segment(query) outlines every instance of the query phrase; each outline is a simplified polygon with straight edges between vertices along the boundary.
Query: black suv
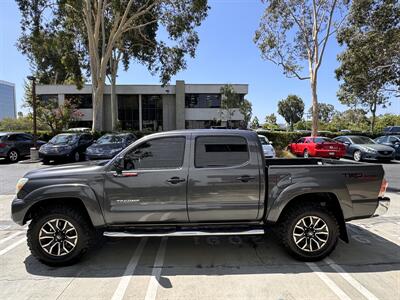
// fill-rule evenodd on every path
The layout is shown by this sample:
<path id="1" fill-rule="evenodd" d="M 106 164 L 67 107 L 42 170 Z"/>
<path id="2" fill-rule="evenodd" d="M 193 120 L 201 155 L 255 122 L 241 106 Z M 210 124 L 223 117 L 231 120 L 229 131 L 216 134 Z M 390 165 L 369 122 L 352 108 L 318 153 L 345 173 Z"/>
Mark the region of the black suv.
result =
<path id="1" fill-rule="evenodd" d="M 24 133 L 4 132 L 0 132 L 0 157 L 6 158 L 10 162 L 17 162 L 22 157 L 30 155 L 30 148 L 33 147 L 33 136 L 30 134 Z M 40 146 L 46 143 L 43 141 L 37 141 L 37 146 Z"/>
<path id="2" fill-rule="evenodd" d="M 46 164 L 51 160 L 57 161 L 64 160 L 74 161 L 76 162 L 82 160 L 84 157 L 84 153 L 89 146 L 93 143 L 93 138 L 91 134 L 87 133 L 63 133 L 55 136 L 46 144 L 40 147 L 39 152 L 39 156 L 43 159 L 43 163 Z"/>

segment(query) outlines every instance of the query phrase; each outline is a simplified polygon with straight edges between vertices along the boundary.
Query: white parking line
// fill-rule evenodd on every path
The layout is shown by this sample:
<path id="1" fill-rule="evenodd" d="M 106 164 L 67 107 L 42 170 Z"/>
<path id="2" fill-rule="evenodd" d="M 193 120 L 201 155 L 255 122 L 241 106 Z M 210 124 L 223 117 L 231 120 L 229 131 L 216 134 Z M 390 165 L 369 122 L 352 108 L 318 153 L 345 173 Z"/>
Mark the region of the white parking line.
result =
<path id="1" fill-rule="evenodd" d="M 339 299 L 346 300 L 351 300 L 351 298 L 338 286 L 314 263 L 308 262 L 307 265 L 327 286 L 337 295 Z"/>
<path id="2" fill-rule="evenodd" d="M 21 234 L 25 232 L 23 231 L 19 231 L 17 232 L 16 232 L 3 239 L 0 240 L 0 245 L 8 241 Z"/>
<path id="3" fill-rule="evenodd" d="M 5 254 L 16 247 L 22 243 L 26 241 L 26 237 L 23 238 L 12 244 L 0 251 L 0 256 L 4 255 Z"/>
<path id="4" fill-rule="evenodd" d="M 158 282 L 160 278 L 161 273 L 165 255 L 167 242 L 168 238 L 167 237 L 163 237 L 160 244 L 155 260 L 152 272 L 152 276 L 149 283 L 145 298 L 145 300 L 155 300 L 156 298 L 158 286 Z"/>
<path id="5" fill-rule="evenodd" d="M 113 295 L 112 300 L 118 300 L 123 299 L 124 295 L 136 268 L 148 238 L 141 238 L 140 242 L 130 260 L 120 281 L 118 286 Z"/>
<path id="6" fill-rule="evenodd" d="M 336 264 L 333 260 L 329 258 L 325 258 L 324 261 L 331 267 L 342 277 L 352 286 L 366 298 L 369 300 L 378 300 L 378 298 L 374 295 L 359 282 L 356 280 L 349 274 L 340 266 Z"/>

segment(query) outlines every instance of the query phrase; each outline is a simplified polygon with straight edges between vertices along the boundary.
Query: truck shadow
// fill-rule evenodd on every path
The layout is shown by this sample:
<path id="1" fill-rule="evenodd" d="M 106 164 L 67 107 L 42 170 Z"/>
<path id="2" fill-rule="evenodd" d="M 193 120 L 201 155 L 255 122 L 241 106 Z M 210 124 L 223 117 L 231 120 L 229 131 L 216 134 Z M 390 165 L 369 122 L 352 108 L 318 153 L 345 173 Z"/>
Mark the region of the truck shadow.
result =
<path id="1" fill-rule="evenodd" d="M 313 272 L 306 264 L 292 258 L 279 246 L 279 242 L 271 235 L 265 236 L 234 236 L 212 237 L 178 237 L 168 238 L 165 258 L 162 267 L 161 277 L 159 282 L 165 289 L 173 286 L 167 277 L 179 275 L 213 275 L 272 274 L 297 274 Z M 133 238 L 127 239 L 107 238 L 102 246 L 87 254 L 81 262 L 72 266 L 56 268 L 44 265 L 30 255 L 24 261 L 27 272 L 33 275 L 49 277 L 100 278 L 122 276 L 140 240 Z M 329 257 L 337 264 L 342 265 L 344 269 L 352 273 L 360 273 L 367 272 L 371 273 L 394 271 L 400 270 L 400 246 L 359 226 L 352 224 L 348 224 L 349 234 L 351 240 L 349 244 L 339 242 L 337 249 Z M 133 275 L 138 276 L 151 276 L 156 255 L 160 245 L 161 238 L 149 238 Z M 321 261 L 316 264 L 328 272 L 334 272 L 325 261 Z"/>

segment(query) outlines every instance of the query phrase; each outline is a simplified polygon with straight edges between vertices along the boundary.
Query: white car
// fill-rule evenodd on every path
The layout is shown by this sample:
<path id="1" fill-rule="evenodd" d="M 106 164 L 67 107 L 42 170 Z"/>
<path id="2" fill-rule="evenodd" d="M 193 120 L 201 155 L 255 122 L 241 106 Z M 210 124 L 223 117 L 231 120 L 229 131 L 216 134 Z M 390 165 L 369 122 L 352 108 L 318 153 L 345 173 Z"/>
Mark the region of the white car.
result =
<path id="1" fill-rule="evenodd" d="M 271 143 L 266 137 L 262 135 L 258 135 L 260 141 L 262 146 L 265 158 L 275 158 L 276 156 L 275 150 L 272 145 L 272 141 Z"/>

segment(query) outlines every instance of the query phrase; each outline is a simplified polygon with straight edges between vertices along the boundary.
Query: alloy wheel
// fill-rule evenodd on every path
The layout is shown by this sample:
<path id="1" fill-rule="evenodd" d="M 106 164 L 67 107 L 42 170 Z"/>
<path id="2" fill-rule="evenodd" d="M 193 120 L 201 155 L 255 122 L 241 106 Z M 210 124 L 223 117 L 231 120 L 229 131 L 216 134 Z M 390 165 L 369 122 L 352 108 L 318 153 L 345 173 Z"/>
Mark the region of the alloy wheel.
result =
<path id="1" fill-rule="evenodd" d="M 80 156 L 79 152 L 75 152 L 74 155 L 74 161 L 77 162 L 80 160 Z"/>
<path id="2" fill-rule="evenodd" d="M 76 228 L 72 224 L 72 223 L 64 219 L 52 219 L 46 222 L 41 228 L 39 232 L 39 242 L 41 247 L 47 254 L 58 257 L 66 255 L 72 252 L 75 248 L 77 244 L 78 240 L 78 234 Z"/>
<path id="3" fill-rule="evenodd" d="M 16 162 L 18 159 L 18 153 L 14 150 L 12 150 L 9 154 L 9 160 L 13 162 Z"/>
<path id="4" fill-rule="evenodd" d="M 354 152 L 353 157 L 355 161 L 360 161 L 361 159 L 361 152 L 357 150 L 357 151 Z"/>
<path id="5" fill-rule="evenodd" d="M 293 230 L 292 235 L 294 241 L 297 247 L 304 251 L 309 252 L 314 252 L 319 250 L 325 246 L 328 241 L 329 237 L 329 230 L 327 225 L 324 220 L 319 217 L 315 216 L 306 216 L 299 220 L 296 224 Z"/>

